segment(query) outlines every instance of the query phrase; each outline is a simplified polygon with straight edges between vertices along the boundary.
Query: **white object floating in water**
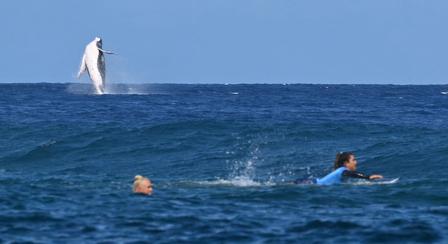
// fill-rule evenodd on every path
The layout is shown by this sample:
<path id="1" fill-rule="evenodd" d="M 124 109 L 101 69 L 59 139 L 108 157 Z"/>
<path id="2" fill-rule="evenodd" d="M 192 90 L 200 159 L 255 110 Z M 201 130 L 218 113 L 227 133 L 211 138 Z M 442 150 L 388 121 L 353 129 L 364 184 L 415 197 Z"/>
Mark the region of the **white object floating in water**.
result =
<path id="1" fill-rule="evenodd" d="M 367 181 L 360 181 L 351 183 L 349 184 L 358 185 L 381 185 L 394 184 L 398 182 L 399 180 L 399 178 L 394 178 L 396 179 L 389 180 L 385 180 Z"/>

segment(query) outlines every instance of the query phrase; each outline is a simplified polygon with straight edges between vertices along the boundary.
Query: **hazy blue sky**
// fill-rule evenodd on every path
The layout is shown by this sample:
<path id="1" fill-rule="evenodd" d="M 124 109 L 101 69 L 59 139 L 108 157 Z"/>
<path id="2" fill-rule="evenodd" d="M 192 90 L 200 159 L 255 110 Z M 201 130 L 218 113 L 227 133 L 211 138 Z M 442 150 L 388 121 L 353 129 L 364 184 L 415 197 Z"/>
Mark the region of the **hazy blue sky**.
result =
<path id="1" fill-rule="evenodd" d="M 103 48 L 118 52 L 119 56 L 107 56 L 108 79 L 113 82 L 170 83 L 351 83 L 448 84 L 448 0 L 436 0 L 264 0 L 162 0 L 158 1 L 138 0 L 127 1 L 61 0 L 2 0 L 0 4 L 0 82 L 74 82 L 85 45 L 97 35 L 103 37 Z"/>

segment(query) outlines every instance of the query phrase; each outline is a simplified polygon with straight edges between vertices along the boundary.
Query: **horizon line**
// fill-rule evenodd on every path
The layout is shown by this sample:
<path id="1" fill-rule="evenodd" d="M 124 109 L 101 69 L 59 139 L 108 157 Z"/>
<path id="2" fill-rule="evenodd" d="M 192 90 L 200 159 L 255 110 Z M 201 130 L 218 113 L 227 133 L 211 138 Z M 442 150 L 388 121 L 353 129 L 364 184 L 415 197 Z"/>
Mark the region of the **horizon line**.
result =
<path id="1" fill-rule="evenodd" d="M 110 82 L 107 84 L 116 85 L 331 85 L 369 85 L 400 86 L 444 86 L 448 85 L 448 83 L 429 83 L 425 84 L 403 83 L 343 83 L 345 82 L 337 83 L 323 83 L 301 82 L 275 82 L 277 83 L 261 82 L 252 83 L 244 82 L 229 82 L 221 83 L 199 82 L 185 82 L 181 83 L 177 82 L 168 82 L 138 83 L 127 82 L 123 83 Z M 77 82 L 0 82 L 0 85 L 5 84 L 72 84 L 87 85 L 91 85 L 91 83 Z"/>

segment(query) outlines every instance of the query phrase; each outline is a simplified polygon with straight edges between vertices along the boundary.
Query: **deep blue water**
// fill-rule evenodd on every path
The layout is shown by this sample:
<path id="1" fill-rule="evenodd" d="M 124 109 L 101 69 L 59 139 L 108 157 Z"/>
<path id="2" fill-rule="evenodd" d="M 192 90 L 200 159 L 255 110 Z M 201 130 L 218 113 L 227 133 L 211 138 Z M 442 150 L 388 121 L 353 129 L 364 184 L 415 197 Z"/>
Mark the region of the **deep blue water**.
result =
<path id="1" fill-rule="evenodd" d="M 138 241 L 165 242 L 267 242 L 272 243 L 295 242 L 306 243 L 319 242 L 448 242 L 448 95 L 444 94 L 448 86 L 334 85 L 115 85 L 108 95 L 99 96 L 90 94 L 89 86 L 80 84 L 1 84 L 0 90 L 0 241 L 69 242 L 94 242 L 103 241 L 126 242 Z M 337 151 L 353 151 L 358 159 L 358 170 L 368 173 L 382 173 L 387 179 L 400 178 L 396 184 L 352 183 L 326 187 L 291 185 L 289 181 L 310 176 L 318 177 L 330 172 Z M 150 197 L 131 194 L 132 179 L 137 173 L 147 176 L 154 181 L 154 194 Z"/>

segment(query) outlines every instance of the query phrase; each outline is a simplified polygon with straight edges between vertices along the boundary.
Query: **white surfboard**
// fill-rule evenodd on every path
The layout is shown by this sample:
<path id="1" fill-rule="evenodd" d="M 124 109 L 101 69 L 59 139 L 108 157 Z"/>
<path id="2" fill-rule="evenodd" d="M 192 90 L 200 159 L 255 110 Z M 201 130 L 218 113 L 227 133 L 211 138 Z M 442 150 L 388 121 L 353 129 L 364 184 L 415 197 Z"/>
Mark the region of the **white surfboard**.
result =
<path id="1" fill-rule="evenodd" d="M 365 180 L 356 182 L 349 183 L 349 184 L 356 185 L 381 185 L 394 184 L 398 182 L 399 180 L 399 178 L 395 178 L 390 180 L 386 179 L 380 180 L 369 181 Z"/>

